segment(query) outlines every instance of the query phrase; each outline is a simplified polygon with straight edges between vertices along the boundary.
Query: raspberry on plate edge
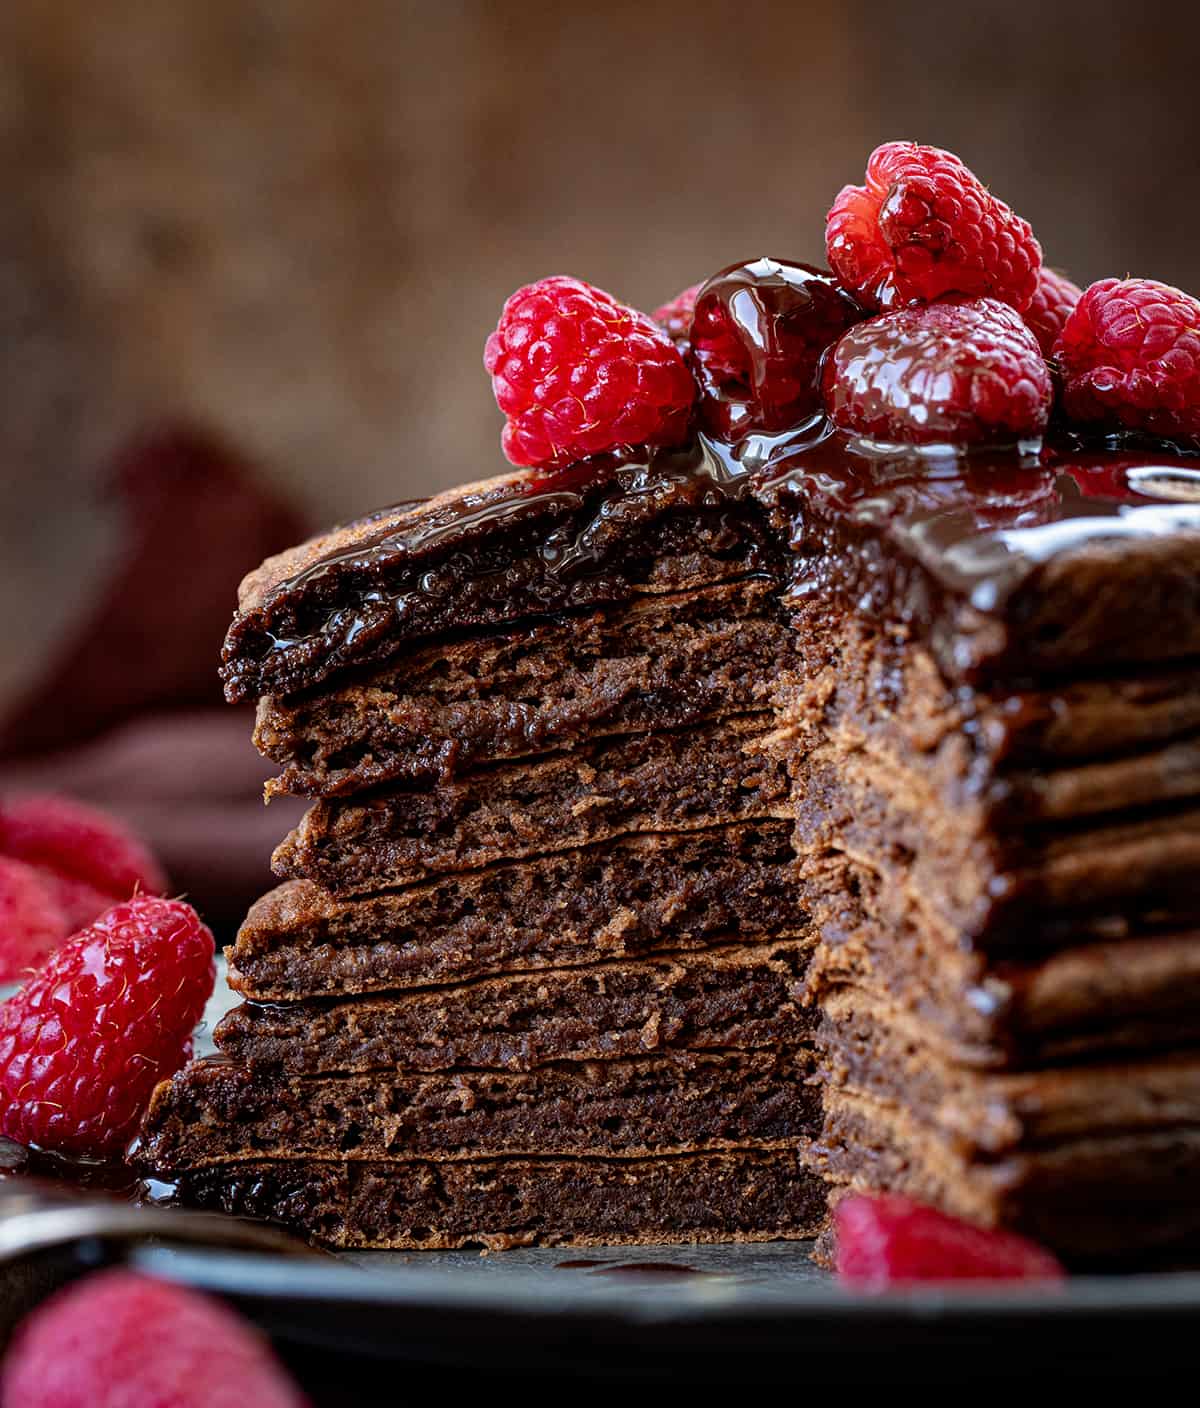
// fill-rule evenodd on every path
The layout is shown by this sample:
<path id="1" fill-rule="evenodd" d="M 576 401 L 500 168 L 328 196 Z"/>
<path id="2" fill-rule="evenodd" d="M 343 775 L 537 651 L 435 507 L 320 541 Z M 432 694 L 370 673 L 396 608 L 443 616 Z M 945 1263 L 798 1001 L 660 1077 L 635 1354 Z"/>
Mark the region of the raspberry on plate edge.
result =
<path id="1" fill-rule="evenodd" d="M 1009 1280 L 1061 1282 L 1066 1271 L 1054 1255 L 1031 1240 L 1010 1231 L 979 1226 L 898 1194 L 851 1195 L 839 1202 L 834 1212 L 837 1276 L 842 1285 L 861 1291 L 875 1291 L 920 1282 L 959 1280 Z"/>
<path id="2" fill-rule="evenodd" d="M 214 988 L 214 938 L 192 908 L 181 901 L 140 896 L 115 906 L 65 942 L 0 1009 L 0 1132 L 20 1143 L 71 1156 L 102 1159 L 119 1155 L 137 1126 L 156 1083 L 174 1073 L 187 1059 L 196 1025 Z"/>

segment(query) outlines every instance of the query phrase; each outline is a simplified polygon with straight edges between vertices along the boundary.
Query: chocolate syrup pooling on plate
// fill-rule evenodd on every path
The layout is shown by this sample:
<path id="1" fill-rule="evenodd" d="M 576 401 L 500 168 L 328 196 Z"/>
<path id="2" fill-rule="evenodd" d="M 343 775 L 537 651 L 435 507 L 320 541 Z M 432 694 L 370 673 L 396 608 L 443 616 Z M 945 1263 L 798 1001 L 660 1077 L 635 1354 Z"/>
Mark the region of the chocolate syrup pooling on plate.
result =
<path id="1" fill-rule="evenodd" d="M 20 1184 L 27 1180 L 69 1187 L 81 1193 L 101 1193 L 136 1203 L 158 1201 L 154 1191 L 122 1159 L 98 1160 L 69 1157 L 26 1146 L 0 1135 L 0 1184 Z M 161 1192 L 167 1185 L 157 1184 L 156 1188 Z"/>
<path id="2" fill-rule="evenodd" d="M 676 1280 L 699 1276 L 719 1276 L 725 1273 L 710 1272 L 684 1264 L 671 1262 L 609 1262 L 593 1259 L 581 1258 L 561 1261 L 555 1264 L 557 1269 L 570 1269 L 587 1270 L 597 1275 L 618 1276 L 649 1279 Z"/>

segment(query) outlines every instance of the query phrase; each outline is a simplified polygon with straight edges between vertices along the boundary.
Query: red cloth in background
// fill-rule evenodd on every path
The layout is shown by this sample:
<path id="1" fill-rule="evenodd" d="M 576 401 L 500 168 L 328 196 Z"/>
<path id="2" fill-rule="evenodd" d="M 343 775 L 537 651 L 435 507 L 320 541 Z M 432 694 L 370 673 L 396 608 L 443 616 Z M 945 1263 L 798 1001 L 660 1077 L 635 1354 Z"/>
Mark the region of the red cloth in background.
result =
<path id="1" fill-rule="evenodd" d="M 143 437 L 120 456 L 106 476 L 103 495 L 117 502 L 124 540 L 109 579 L 94 584 L 89 594 L 95 605 L 70 636 L 57 644 L 44 677 L 30 683 L 24 698 L 0 720 L 0 757 L 52 750 L 98 734 L 143 711 L 220 703 L 217 671 L 221 641 L 233 613 L 239 579 L 265 557 L 299 540 L 305 532 L 300 516 L 259 483 L 250 468 L 216 440 L 192 429 L 168 429 Z"/>
<path id="2" fill-rule="evenodd" d="M 275 883 L 267 867 L 272 849 L 301 816 L 305 804 L 289 799 L 264 807 L 262 785 L 272 770 L 249 743 L 250 718 L 244 710 L 209 710 L 146 714 L 81 745 L 29 758 L 0 761 L 0 792 L 62 793 L 100 807 L 119 817 L 152 846 L 169 876 L 172 893 L 189 899 L 218 933 L 219 940 L 228 941 L 252 900 Z"/>
<path id="3" fill-rule="evenodd" d="M 299 815 L 296 806 L 262 804 L 262 784 L 270 770 L 249 743 L 253 712 L 222 705 L 217 670 L 221 642 L 235 604 L 238 581 L 263 559 L 305 536 L 300 516 L 268 491 L 233 453 L 199 431 L 175 428 L 146 436 L 119 458 L 106 489 L 117 499 L 123 522 L 123 546 L 108 580 L 96 584 L 86 621 L 50 651 L 51 665 L 0 722 L 0 791 L 62 792 L 111 811 L 130 824 L 156 850 L 175 886 L 227 937 L 253 898 L 272 884 L 267 864 L 270 851 Z"/>

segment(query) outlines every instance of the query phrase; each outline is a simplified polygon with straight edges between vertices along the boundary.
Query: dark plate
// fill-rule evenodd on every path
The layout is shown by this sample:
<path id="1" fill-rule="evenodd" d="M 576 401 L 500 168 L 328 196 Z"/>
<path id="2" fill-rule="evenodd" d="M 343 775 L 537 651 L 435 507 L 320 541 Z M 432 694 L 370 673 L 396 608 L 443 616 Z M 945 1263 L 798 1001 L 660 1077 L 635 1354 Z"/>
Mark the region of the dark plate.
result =
<path id="1" fill-rule="evenodd" d="M 134 1252 L 137 1265 L 228 1297 L 273 1335 L 286 1352 L 334 1377 L 368 1360 L 405 1364 L 401 1383 L 424 1382 L 434 1367 L 476 1380 L 485 1375 L 585 1376 L 690 1383 L 838 1382 L 843 1386 L 1023 1378 L 1034 1372 L 1054 1378 L 1146 1379 L 1191 1370 L 1193 1326 L 1200 1324 L 1200 1275 L 1193 1273 L 1076 1278 L 1063 1287 L 929 1287 L 881 1296 L 849 1296 L 811 1263 L 804 1243 L 751 1246 L 524 1250 L 482 1257 L 475 1253 L 380 1253 L 303 1263 L 267 1256 L 150 1247 Z"/>

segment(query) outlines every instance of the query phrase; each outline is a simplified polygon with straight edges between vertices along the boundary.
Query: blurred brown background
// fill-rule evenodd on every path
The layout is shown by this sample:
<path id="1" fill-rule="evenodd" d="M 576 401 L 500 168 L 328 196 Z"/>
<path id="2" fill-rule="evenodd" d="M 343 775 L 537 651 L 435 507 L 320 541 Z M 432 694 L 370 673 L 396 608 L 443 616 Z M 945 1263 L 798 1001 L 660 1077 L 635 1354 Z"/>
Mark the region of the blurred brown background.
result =
<path id="1" fill-rule="evenodd" d="M 498 420 L 480 362 L 484 338 L 511 288 L 548 272 L 574 272 L 646 308 L 731 260 L 767 253 L 820 260 L 824 209 L 877 142 L 904 136 L 951 147 L 1035 225 L 1050 261 L 1083 282 L 1128 270 L 1200 290 L 1195 73 L 1200 11 L 1195 5 L 939 3 L 589 3 L 362 0 L 7 0 L 0 9 L 0 620 L 0 748 L 27 770 L 32 751 L 53 756 L 144 711 L 209 702 L 217 638 L 240 572 L 301 529 L 498 468 Z M 240 466 L 235 477 L 152 465 L 142 478 L 161 480 L 153 516 L 137 494 L 113 490 L 112 466 L 156 426 L 213 438 Z M 95 678 L 98 659 L 120 659 L 125 692 Z M 146 536 L 173 546 L 146 565 Z M 172 629 L 181 664 L 159 660 Z"/>

